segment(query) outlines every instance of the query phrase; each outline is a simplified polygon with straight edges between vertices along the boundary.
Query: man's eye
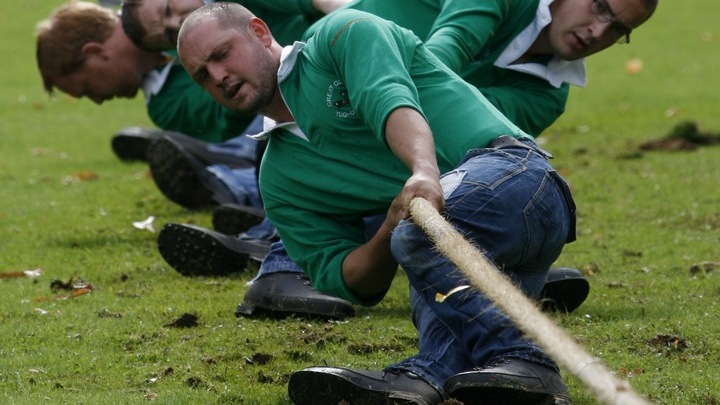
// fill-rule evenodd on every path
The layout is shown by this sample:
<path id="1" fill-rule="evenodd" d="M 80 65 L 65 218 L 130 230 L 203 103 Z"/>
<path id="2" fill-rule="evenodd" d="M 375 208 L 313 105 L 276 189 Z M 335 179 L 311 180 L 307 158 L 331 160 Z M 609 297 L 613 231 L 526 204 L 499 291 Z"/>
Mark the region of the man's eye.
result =
<path id="1" fill-rule="evenodd" d="M 212 59 L 216 61 L 219 61 L 225 58 L 228 54 L 227 50 L 223 50 L 217 52 L 212 55 Z"/>
<path id="2" fill-rule="evenodd" d="M 593 2 L 596 12 L 603 14 L 607 12 L 607 7 L 604 2 L 598 1 L 597 0 Z"/>

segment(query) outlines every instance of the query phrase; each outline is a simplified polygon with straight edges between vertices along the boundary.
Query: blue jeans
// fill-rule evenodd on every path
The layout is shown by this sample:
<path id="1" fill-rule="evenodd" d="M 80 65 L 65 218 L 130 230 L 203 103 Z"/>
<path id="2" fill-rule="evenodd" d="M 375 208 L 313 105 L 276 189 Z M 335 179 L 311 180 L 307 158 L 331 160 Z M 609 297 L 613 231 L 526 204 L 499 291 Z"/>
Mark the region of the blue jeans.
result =
<path id="1" fill-rule="evenodd" d="M 225 185 L 234 201 L 226 201 L 246 206 L 262 207 L 262 203 L 257 182 L 256 168 L 234 168 L 221 164 L 206 166 L 206 169 Z M 256 154 L 257 141 L 244 135 L 260 133 L 262 129 L 263 116 L 257 115 L 242 134 L 220 143 L 209 144 L 207 148 L 213 152 L 235 156 L 244 160 L 255 160 Z"/>
<path id="2" fill-rule="evenodd" d="M 486 257 L 505 273 L 530 297 L 536 297 L 542 288 L 550 266 L 560 255 L 563 245 L 574 236 L 574 204 L 566 184 L 538 152 L 521 148 L 481 149 L 470 151 L 456 169 L 444 175 L 441 181 L 446 199 L 444 215 L 457 230 L 482 249 Z M 486 296 L 474 289 L 463 290 L 446 298 L 443 302 L 436 302 L 436 294 L 446 294 L 454 288 L 470 284 L 454 264 L 436 251 L 432 243 L 420 228 L 408 221 L 401 221 L 392 234 L 391 246 L 394 257 L 407 273 L 411 288 L 412 317 L 419 334 L 419 354 L 387 368 L 412 371 L 425 379 L 441 392 L 443 384 L 449 377 L 472 368 L 486 366 L 495 359 L 511 357 L 524 359 L 555 367 L 554 363 L 533 343 L 524 338 L 520 330 Z"/>

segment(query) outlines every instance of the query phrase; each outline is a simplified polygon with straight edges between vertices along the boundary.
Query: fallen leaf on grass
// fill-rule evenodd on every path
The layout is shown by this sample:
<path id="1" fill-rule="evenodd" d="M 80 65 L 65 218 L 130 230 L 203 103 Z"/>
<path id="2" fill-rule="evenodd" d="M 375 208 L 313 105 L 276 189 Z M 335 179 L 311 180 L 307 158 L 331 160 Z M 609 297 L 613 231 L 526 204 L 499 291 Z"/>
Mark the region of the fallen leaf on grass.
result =
<path id="1" fill-rule="evenodd" d="M 51 281 L 50 287 L 52 291 L 69 291 L 71 295 L 58 294 L 53 298 L 56 300 L 72 299 L 89 293 L 97 289 L 92 283 L 87 283 L 82 280 L 76 280 L 71 278 L 66 282 L 56 279 Z M 49 300 L 47 297 L 39 297 L 32 300 L 35 302 L 39 302 Z"/>
<path id="2" fill-rule="evenodd" d="M 633 59 L 628 60 L 625 65 L 625 71 L 630 74 L 636 74 L 640 73 L 643 69 L 643 62 L 641 59 L 637 58 L 633 58 Z"/>
<path id="3" fill-rule="evenodd" d="M 83 181 L 98 180 L 100 176 L 96 173 L 88 171 L 80 171 L 80 172 L 67 176 L 63 179 L 62 184 L 66 185 Z"/>
<path id="4" fill-rule="evenodd" d="M 37 269 L 33 270 L 28 270 L 12 272 L 8 272 L 0 273 L 0 278 L 35 278 L 40 277 L 42 273 L 42 269 Z"/>
<path id="5" fill-rule="evenodd" d="M 81 288 L 73 290 L 69 297 L 70 298 L 75 298 L 79 296 L 84 295 L 91 292 L 92 290 L 91 288 L 85 287 L 83 288 Z"/>
<path id="6" fill-rule="evenodd" d="M 55 300 L 59 300 L 72 299 L 89 293 L 93 290 L 90 288 L 80 288 L 82 289 L 73 290 L 69 296 L 68 295 L 60 294 L 54 297 Z"/>
<path id="7" fill-rule="evenodd" d="M 630 377 L 641 375 L 645 372 L 642 369 L 638 368 L 632 369 L 628 369 L 623 367 L 618 370 L 618 373 L 625 376 Z"/>
<path id="8" fill-rule="evenodd" d="M 138 229 L 143 230 L 147 230 L 151 232 L 155 232 L 154 224 L 153 223 L 155 218 L 154 216 L 150 216 L 145 220 L 143 221 L 133 222 L 133 226 Z"/>
<path id="9" fill-rule="evenodd" d="M 75 174 L 75 176 L 81 181 L 95 180 L 99 179 L 99 175 L 97 173 L 88 171 L 82 171 Z"/>
<path id="10" fill-rule="evenodd" d="M 602 271 L 598 264 L 590 264 L 582 267 L 584 271 L 587 275 L 592 277 L 602 272 Z"/>

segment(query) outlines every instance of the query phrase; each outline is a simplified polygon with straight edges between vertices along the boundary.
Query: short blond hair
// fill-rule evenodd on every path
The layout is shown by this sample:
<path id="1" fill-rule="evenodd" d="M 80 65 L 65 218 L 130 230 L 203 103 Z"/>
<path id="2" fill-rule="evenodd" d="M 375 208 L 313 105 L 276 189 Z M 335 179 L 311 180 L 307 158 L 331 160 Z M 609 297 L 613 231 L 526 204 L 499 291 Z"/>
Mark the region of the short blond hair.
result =
<path id="1" fill-rule="evenodd" d="M 119 18 L 114 11 L 89 2 L 79 1 L 71 1 L 54 10 L 48 18 L 38 23 L 36 27 L 36 58 L 45 89 L 48 93 L 52 93 L 55 80 L 73 73 L 84 65 L 85 58 L 82 52 L 83 46 L 90 42 L 104 43 L 110 36 L 119 23 Z"/>

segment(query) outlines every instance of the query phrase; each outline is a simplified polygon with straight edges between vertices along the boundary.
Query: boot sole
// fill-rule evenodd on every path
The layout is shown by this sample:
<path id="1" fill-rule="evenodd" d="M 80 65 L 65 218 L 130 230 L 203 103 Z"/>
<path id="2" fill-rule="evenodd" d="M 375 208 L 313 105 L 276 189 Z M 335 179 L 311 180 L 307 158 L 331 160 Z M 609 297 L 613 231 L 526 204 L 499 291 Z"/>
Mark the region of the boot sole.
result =
<path id="1" fill-rule="evenodd" d="M 181 274 L 185 276 L 223 276 L 244 271 L 248 263 L 249 255 L 232 250 L 214 238 L 208 233 L 189 227 L 177 224 L 169 223 L 164 226 L 158 237 L 158 249 L 161 255 L 168 264 Z"/>
<path id="2" fill-rule="evenodd" d="M 227 235 L 237 235 L 246 231 L 254 226 L 259 225 L 263 220 L 265 216 L 264 210 L 260 208 L 242 207 L 242 209 L 236 208 L 232 205 L 221 205 L 214 209 L 212 220 L 214 230 Z"/>
<path id="3" fill-rule="evenodd" d="M 151 173 L 157 186 L 164 195 L 173 202 L 190 209 L 199 209 L 218 205 L 213 199 L 212 190 L 207 189 L 197 174 L 197 170 L 204 170 L 204 166 L 183 152 L 168 139 L 160 138 L 148 146 L 147 158 Z"/>

